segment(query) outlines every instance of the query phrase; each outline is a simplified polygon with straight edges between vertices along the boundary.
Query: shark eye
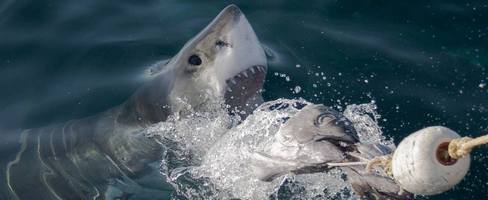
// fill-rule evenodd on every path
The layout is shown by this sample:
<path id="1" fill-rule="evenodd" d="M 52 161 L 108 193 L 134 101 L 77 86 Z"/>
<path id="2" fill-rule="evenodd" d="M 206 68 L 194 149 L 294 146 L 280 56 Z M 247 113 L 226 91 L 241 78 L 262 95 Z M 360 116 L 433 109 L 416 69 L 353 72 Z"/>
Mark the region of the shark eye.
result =
<path id="1" fill-rule="evenodd" d="M 188 60 L 189 64 L 196 66 L 198 66 L 202 64 L 202 60 L 199 56 L 194 54 L 195 55 L 191 55 Z"/>

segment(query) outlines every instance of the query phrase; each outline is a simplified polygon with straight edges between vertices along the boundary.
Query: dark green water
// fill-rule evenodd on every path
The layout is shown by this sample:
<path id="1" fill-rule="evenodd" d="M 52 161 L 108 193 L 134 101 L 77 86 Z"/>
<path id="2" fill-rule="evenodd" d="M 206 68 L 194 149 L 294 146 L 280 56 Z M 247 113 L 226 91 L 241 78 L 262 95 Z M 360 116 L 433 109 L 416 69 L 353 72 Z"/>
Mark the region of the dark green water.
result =
<path id="1" fill-rule="evenodd" d="M 394 138 L 397 142 L 412 132 L 429 125 L 444 125 L 462 134 L 475 136 L 488 133 L 488 16 L 488 1 L 479 1 L 363 1 L 231 1 L 241 7 L 270 55 L 265 99 L 303 97 L 307 100 L 341 108 L 348 104 L 375 101 L 383 120 L 380 124 L 386 135 Z M 138 76 L 148 65 L 174 55 L 183 44 L 207 24 L 229 1 L 182 1 L 134 0 L 130 1 L 68 0 L 0 0 L 0 128 L 30 128 L 95 114 L 122 102 L 142 83 Z M 466 179 L 455 189 L 431 199 L 488 199 L 488 150 L 484 147 L 474 152 L 471 170 Z M 293 91 L 297 85 L 301 88 L 299 94 Z"/>

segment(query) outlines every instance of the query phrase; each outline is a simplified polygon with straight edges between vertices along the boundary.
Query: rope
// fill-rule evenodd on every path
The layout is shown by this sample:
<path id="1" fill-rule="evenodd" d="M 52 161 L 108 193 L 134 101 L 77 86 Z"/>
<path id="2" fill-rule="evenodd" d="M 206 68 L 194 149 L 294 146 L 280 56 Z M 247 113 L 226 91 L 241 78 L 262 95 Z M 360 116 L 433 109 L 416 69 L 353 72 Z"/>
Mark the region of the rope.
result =
<path id="1" fill-rule="evenodd" d="M 370 172 L 371 172 L 374 167 L 381 167 L 386 175 L 391 176 L 392 176 L 392 156 L 390 155 L 386 155 L 382 156 L 378 156 L 368 160 L 361 162 L 351 162 L 329 163 L 325 163 L 330 167 L 341 167 L 352 166 L 365 165 L 365 171 L 369 173 Z"/>
<path id="2" fill-rule="evenodd" d="M 369 163 L 367 162 L 343 162 L 339 163 L 328 163 L 326 164 L 330 167 L 337 167 L 352 166 L 362 165 L 366 165 Z"/>
<path id="3" fill-rule="evenodd" d="M 462 158 L 466 156 L 476 147 L 481 145 L 488 144 L 488 135 L 487 135 L 476 138 L 464 137 L 456 139 L 454 139 L 449 143 L 448 150 L 449 156 L 455 159 L 457 159 Z"/>
<path id="4" fill-rule="evenodd" d="M 379 156 L 375 157 L 368 162 L 365 168 L 366 172 L 371 172 L 374 167 L 377 166 L 381 167 L 386 175 L 391 176 L 392 176 L 392 156 L 390 155 L 385 155 L 383 156 Z"/>

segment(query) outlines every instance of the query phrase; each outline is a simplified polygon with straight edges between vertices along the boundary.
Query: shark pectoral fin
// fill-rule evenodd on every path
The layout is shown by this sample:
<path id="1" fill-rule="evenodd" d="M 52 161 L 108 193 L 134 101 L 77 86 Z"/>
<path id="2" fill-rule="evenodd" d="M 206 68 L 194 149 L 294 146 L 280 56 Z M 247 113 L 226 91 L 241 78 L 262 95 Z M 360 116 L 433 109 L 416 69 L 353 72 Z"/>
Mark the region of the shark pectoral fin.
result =
<path id="1" fill-rule="evenodd" d="M 277 158 L 273 158 L 263 154 L 259 153 L 253 153 L 253 159 L 251 162 L 251 166 L 255 177 L 262 181 L 269 182 L 280 176 L 297 169 L 300 168 L 299 164 L 295 162 L 285 160 Z"/>

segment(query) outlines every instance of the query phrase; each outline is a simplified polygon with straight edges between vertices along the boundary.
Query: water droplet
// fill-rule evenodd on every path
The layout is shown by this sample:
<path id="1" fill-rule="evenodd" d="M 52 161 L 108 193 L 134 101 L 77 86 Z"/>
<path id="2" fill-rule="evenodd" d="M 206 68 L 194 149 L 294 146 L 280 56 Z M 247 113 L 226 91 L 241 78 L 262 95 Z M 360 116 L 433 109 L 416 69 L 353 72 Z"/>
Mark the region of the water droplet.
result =
<path id="1" fill-rule="evenodd" d="M 300 93 L 301 91 L 301 87 L 299 86 L 295 86 L 294 91 L 296 94 Z"/>

